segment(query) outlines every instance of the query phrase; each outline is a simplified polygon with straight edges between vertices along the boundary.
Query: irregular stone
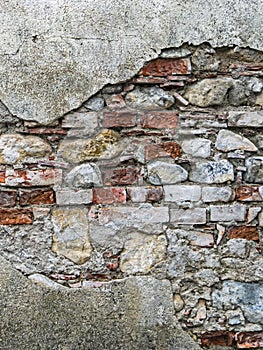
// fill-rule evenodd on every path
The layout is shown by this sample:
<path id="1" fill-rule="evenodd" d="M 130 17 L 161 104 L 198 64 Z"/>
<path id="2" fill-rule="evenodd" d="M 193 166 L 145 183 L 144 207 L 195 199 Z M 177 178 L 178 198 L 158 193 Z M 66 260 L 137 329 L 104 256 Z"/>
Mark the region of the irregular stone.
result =
<path id="1" fill-rule="evenodd" d="M 67 128 L 69 129 L 67 133 L 67 138 L 72 137 L 77 137 L 92 136 L 98 126 L 98 117 L 97 113 L 91 112 L 75 112 L 67 114 L 63 119 L 62 122 L 62 126 L 63 128 Z"/>
<path id="2" fill-rule="evenodd" d="M 245 164 L 247 168 L 247 170 L 245 173 L 245 181 L 252 183 L 263 183 L 263 157 L 251 157 L 247 159 L 246 160 Z"/>
<path id="3" fill-rule="evenodd" d="M 184 306 L 184 302 L 181 296 L 179 295 L 181 294 L 174 294 L 173 299 L 175 311 L 178 312 L 182 310 Z"/>
<path id="4" fill-rule="evenodd" d="M 170 230 L 169 233 L 170 241 L 171 239 L 171 235 L 177 235 L 179 239 L 187 239 L 190 243 L 192 246 L 207 247 L 212 247 L 214 243 L 214 239 L 212 234 L 199 231 L 187 230 L 180 229 L 176 229 L 174 230 Z"/>
<path id="5" fill-rule="evenodd" d="M 216 56 L 216 52 L 213 48 L 208 45 L 204 46 L 206 47 L 202 46 L 197 48 L 193 54 L 191 59 L 195 70 L 200 71 L 217 71 L 219 67 L 220 63 L 220 59 Z"/>
<path id="6" fill-rule="evenodd" d="M 164 162 L 159 161 L 155 161 L 147 165 L 148 176 L 148 180 L 151 184 L 155 185 L 172 184 L 181 182 L 186 181 L 188 176 L 188 172 L 182 167 L 176 164 L 172 164 Z"/>
<path id="7" fill-rule="evenodd" d="M 207 203 L 210 202 L 215 202 L 219 201 L 224 202 L 228 202 L 232 199 L 233 195 L 233 189 L 232 191 L 231 187 L 203 187 L 202 190 L 202 200 Z"/>
<path id="8" fill-rule="evenodd" d="M 233 85 L 233 80 L 230 78 L 219 78 L 215 79 L 205 79 L 189 87 L 186 92 L 184 96 L 191 104 L 201 107 L 206 107 L 211 106 L 222 105 L 229 89 Z"/>
<path id="9" fill-rule="evenodd" d="M 5 174 L 5 178 L 4 185 L 8 186 L 17 187 L 21 187 L 44 186 L 48 186 L 57 184 L 57 185 L 61 184 L 62 178 L 62 170 L 54 168 L 54 169 L 50 168 L 48 169 L 26 170 L 16 170 L 10 169 L 6 170 Z"/>
<path id="10" fill-rule="evenodd" d="M 244 127 L 262 127 L 263 125 L 263 112 L 261 111 L 230 111 L 228 114 L 228 122 L 229 126 Z"/>
<path id="11" fill-rule="evenodd" d="M 247 207 L 243 205 L 227 205 L 221 206 L 211 205 L 210 208 L 210 220 L 213 221 L 225 222 L 238 221 L 245 221 L 246 217 L 247 209 Z"/>
<path id="12" fill-rule="evenodd" d="M 192 201 L 196 201 L 200 200 L 201 196 L 201 187 L 199 186 L 192 185 L 188 186 L 188 185 L 168 185 L 164 186 L 164 200 L 170 202 L 177 202 Z"/>
<path id="13" fill-rule="evenodd" d="M 234 172 L 233 165 L 229 161 L 225 160 L 221 160 L 217 162 L 212 161 L 206 162 L 202 162 L 195 164 L 195 166 L 192 170 L 189 177 L 191 181 L 210 184 L 215 183 L 223 183 L 229 181 L 234 181 Z"/>
<path id="14" fill-rule="evenodd" d="M 243 283 L 229 280 L 227 281 L 223 281 L 222 289 L 214 289 L 212 293 L 212 299 L 214 307 L 221 308 L 230 309 L 239 307 L 244 313 L 244 315 L 250 322 L 259 323 L 263 323 L 263 282 L 251 283 Z"/>
<path id="15" fill-rule="evenodd" d="M 115 187 L 109 188 L 106 187 L 102 188 L 94 188 L 93 191 L 93 203 L 98 204 L 103 204 L 122 203 L 126 203 L 126 193 L 125 188 Z"/>
<path id="16" fill-rule="evenodd" d="M 243 105 L 248 103 L 248 99 L 250 94 L 250 92 L 245 81 L 241 80 L 237 79 L 239 80 L 233 80 L 233 84 L 231 88 L 228 93 L 228 99 L 230 105 L 237 106 Z"/>
<path id="17" fill-rule="evenodd" d="M 156 87 L 136 87 L 135 89 L 127 94 L 125 99 L 126 103 L 129 107 L 142 109 L 145 108 L 167 108 L 171 107 L 174 103 L 174 97 L 164 90 L 160 88 Z"/>
<path id="18" fill-rule="evenodd" d="M 250 331 L 252 332 L 247 331 L 249 332 L 239 332 L 237 335 L 237 344 L 239 349 L 246 348 L 258 348 L 258 349 L 263 347 L 263 331 Z"/>
<path id="19" fill-rule="evenodd" d="M 253 151 L 257 151 L 258 150 L 256 146 L 248 139 L 231 131 L 227 130 L 220 130 L 217 136 L 217 137 L 215 145 L 216 148 L 221 151 L 226 152 L 233 150 Z"/>
<path id="20" fill-rule="evenodd" d="M 23 136 L 19 134 L 4 134 L 0 136 L 0 164 L 15 164 L 19 162 L 26 161 L 30 161 L 49 156 L 51 154 L 52 150 L 49 144 L 48 144 L 40 138 L 35 136 Z"/>
<path id="21" fill-rule="evenodd" d="M 84 102 L 84 106 L 88 109 L 94 111 L 99 111 L 103 109 L 105 105 L 105 102 L 103 98 L 102 97 L 94 96 Z"/>
<path id="22" fill-rule="evenodd" d="M 252 201 L 263 201 L 263 186 L 253 186 L 243 185 L 245 186 L 241 186 L 236 189 L 236 194 L 237 200 L 242 201 L 247 201 L 251 202 Z"/>
<path id="23" fill-rule="evenodd" d="M 147 235 L 142 233 L 136 232 L 132 232 L 125 238 L 124 249 L 121 254 L 120 259 L 120 267 L 121 271 L 130 274 L 139 273 L 148 273 L 154 265 L 164 259 L 166 252 L 166 247 L 167 243 L 166 239 L 164 235 L 157 236 L 151 235 Z"/>
<path id="24" fill-rule="evenodd" d="M 258 95 L 257 95 L 255 103 L 257 105 L 263 106 L 263 92 L 261 93 Z"/>
<path id="25" fill-rule="evenodd" d="M 66 139 L 62 141 L 59 145 L 58 150 L 58 155 L 69 162 L 74 163 L 78 163 L 86 161 L 90 161 L 95 160 L 100 158 L 104 159 L 108 159 L 113 158 L 120 154 L 123 149 L 123 145 L 120 141 L 120 135 L 116 132 L 112 130 L 106 129 L 97 134 L 94 138 L 88 139 Z"/>
<path id="26" fill-rule="evenodd" d="M 89 164 L 84 164 L 74 167 L 67 175 L 65 180 L 68 185 L 69 186 L 75 188 L 82 188 L 97 187 L 102 185 L 102 180 L 100 171 L 97 165 L 93 163 L 87 163 Z"/>
<path id="27" fill-rule="evenodd" d="M 77 264 L 82 264 L 87 261 L 90 257 L 92 252 L 92 247 L 89 240 L 89 234 L 88 222 L 85 211 L 79 208 L 74 208 L 70 209 L 66 208 L 55 209 L 52 214 L 52 221 L 54 230 L 52 247 L 52 251 L 57 254 L 65 257 Z"/>
<path id="28" fill-rule="evenodd" d="M 258 214 L 262 211 L 262 207 L 251 207 L 248 209 L 247 222 L 248 224 L 252 222 L 253 220 L 257 218 Z"/>
<path id="29" fill-rule="evenodd" d="M 192 209 L 170 209 L 170 222 L 176 224 L 205 224 L 206 222 L 206 209 L 204 208 L 196 208 Z"/>
<path id="30" fill-rule="evenodd" d="M 193 157 L 207 158 L 210 157 L 211 151 L 211 141 L 206 139 L 200 138 L 196 138 L 194 139 L 188 140 L 184 140 L 181 145 L 182 147 L 183 152 Z"/>

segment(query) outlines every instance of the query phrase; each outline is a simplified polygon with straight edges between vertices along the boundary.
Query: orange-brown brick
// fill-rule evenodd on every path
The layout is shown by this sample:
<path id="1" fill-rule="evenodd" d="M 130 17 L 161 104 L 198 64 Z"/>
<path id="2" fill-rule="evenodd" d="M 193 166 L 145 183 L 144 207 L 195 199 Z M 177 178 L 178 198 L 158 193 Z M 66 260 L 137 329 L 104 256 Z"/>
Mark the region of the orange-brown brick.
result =
<path id="1" fill-rule="evenodd" d="M 257 227 L 249 226 L 238 226 L 236 227 L 230 228 L 228 231 L 228 236 L 230 239 L 237 238 L 245 239 L 249 240 L 258 241 L 259 239 L 259 232 Z"/>
<path id="2" fill-rule="evenodd" d="M 245 186 L 241 186 L 237 188 L 236 193 L 237 200 L 242 201 L 263 201 L 263 199 L 260 194 L 259 191 L 259 186 L 251 186 L 247 185 Z"/>
<path id="3" fill-rule="evenodd" d="M 234 333 L 225 331 L 217 331 L 213 332 L 209 332 L 202 334 L 201 341 L 202 341 L 202 345 L 205 346 L 209 347 L 214 345 L 225 346 L 232 346 L 234 342 Z"/>
<path id="4" fill-rule="evenodd" d="M 19 201 L 21 206 L 31 205 L 35 205 L 52 204 L 55 202 L 54 198 L 54 194 L 53 190 L 49 189 L 47 190 L 38 190 L 24 191 L 20 191 L 20 199 Z"/>
<path id="5" fill-rule="evenodd" d="M 170 59 L 158 58 L 160 59 L 153 60 L 150 62 L 145 66 L 143 68 L 140 72 L 140 75 L 147 76 L 159 76 L 159 77 L 178 74 L 178 75 L 182 74 L 182 75 L 191 73 L 191 64 L 189 59 L 187 58 L 175 59 Z"/>
<path id="6" fill-rule="evenodd" d="M 26 224 L 31 224 L 33 221 L 33 214 L 32 210 L 28 209 L 19 209 L 11 208 L 5 209 L 1 208 L 0 211 L 0 225 L 7 225 Z"/>
<path id="7" fill-rule="evenodd" d="M 145 147 L 145 154 L 146 160 L 149 160 L 161 157 L 169 157 L 176 158 L 180 157 L 180 145 L 172 141 L 168 141 L 161 144 L 150 144 Z"/>
<path id="8" fill-rule="evenodd" d="M 170 128 L 177 128 L 178 124 L 178 113 L 171 111 L 150 111 L 143 113 L 141 117 L 141 124 L 143 128 L 151 128 L 155 129 Z"/>
<path id="9" fill-rule="evenodd" d="M 122 203 L 126 203 L 126 193 L 125 188 L 121 188 L 117 187 L 107 188 L 108 187 L 104 188 L 94 188 L 93 191 L 93 203 L 98 204 L 103 204 Z"/>
<path id="10" fill-rule="evenodd" d="M 238 349 L 252 349 L 259 348 L 263 347 L 263 331 L 255 331 L 253 332 L 241 332 L 237 334 L 237 345 Z"/>

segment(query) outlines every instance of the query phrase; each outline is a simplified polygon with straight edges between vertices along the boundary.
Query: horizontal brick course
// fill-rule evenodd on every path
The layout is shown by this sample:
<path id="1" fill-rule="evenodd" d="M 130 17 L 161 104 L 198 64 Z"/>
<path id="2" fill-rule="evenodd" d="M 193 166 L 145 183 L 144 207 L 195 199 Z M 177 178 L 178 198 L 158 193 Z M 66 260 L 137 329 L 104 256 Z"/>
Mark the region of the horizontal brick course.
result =
<path id="1" fill-rule="evenodd" d="M 34 190 L 26 191 L 20 190 L 20 195 L 19 202 L 21 206 L 32 205 L 52 204 L 55 202 L 54 194 L 53 190 L 49 189 L 47 190 Z"/>
<path id="2" fill-rule="evenodd" d="M 136 110 L 132 110 L 124 109 L 126 110 L 109 111 L 105 111 L 102 116 L 103 116 L 102 126 L 105 127 L 132 127 L 137 125 L 137 116 L 138 112 Z"/>
<path id="3" fill-rule="evenodd" d="M 6 209 L 0 208 L 0 225 L 12 225 L 27 224 L 31 224 L 33 221 L 33 211 L 30 209 L 18 209 L 10 208 Z"/>
<path id="4" fill-rule="evenodd" d="M 155 129 L 170 128 L 177 128 L 178 126 L 178 113 L 173 111 L 145 111 L 141 116 L 141 122 L 142 128 L 151 128 Z"/>

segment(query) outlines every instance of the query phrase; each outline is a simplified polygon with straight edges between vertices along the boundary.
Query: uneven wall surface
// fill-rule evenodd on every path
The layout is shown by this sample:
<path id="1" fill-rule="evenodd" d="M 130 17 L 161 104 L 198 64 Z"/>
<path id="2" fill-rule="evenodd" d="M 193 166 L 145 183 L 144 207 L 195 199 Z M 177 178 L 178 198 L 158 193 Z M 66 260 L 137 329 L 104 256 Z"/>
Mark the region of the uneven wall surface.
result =
<path id="1" fill-rule="evenodd" d="M 0 205 L 1 297 L 1 348 L 6 349 L 180 349 L 222 349 L 263 348 L 263 261 L 262 257 L 263 195 L 263 62 L 260 9 L 263 5 L 255 0 L 245 4 L 235 1 L 207 5 L 201 1 L 178 4 L 174 2 L 124 2 L 45 1 L 37 6 L 31 2 L 3 2 L 0 58 L 1 64 Z M 14 12 L 19 19 L 14 22 Z"/>

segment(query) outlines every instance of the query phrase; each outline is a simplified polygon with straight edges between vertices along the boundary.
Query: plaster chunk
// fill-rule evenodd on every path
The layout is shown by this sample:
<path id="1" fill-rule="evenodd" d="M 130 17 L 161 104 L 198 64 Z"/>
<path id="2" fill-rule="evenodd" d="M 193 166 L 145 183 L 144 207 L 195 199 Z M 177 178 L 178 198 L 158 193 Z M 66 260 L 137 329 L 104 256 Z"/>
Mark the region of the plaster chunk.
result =
<path id="1" fill-rule="evenodd" d="M 184 96 L 191 104 L 196 106 L 203 107 L 214 106 L 223 104 L 224 100 L 229 89 L 233 83 L 231 78 L 220 78 L 216 79 L 205 79 L 199 82 L 188 88 Z"/>
<path id="2" fill-rule="evenodd" d="M 176 164 L 172 164 L 159 161 L 154 161 L 147 166 L 148 174 L 148 180 L 152 185 L 172 184 L 181 182 L 186 181 L 186 180 L 188 176 L 188 172 L 182 167 Z"/>
<path id="3" fill-rule="evenodd" d="M 227 130 L 220 130 L 217 137 L 215 145 L 216 148 L 221 151 L 226 152 L 233 150 L 253 151 L 257 151 L 258 150 L 256 146 L 248 139 L 231 131 Z"/>
<path id="4" fill-rule="evenodd" d="M 65 257 L 77 264 L 82 264 L 87 261 L 90 257 L 92 252 L 92 247 L 89 238 L 88 234 L 89 230 L 88 225 L 88 221 L 86 216 L 85 211 L 79 208 L 68 209 L 68 208 L 62 209 L 55 209 L 52 214 L 52 220 L 54 231 L 52 247 L 52 251 L 57 254 Z"/>
<path id="5" fill-rule="evenodd" d="M 145 273 L 149 272 L 152 267 L 159 262 L 165 257 L 167 241 L 164 235 L 158 236 L 148 235 L 137 232 L 133 232 L 135 233 L 130 233 L 125 242 L 123 251 L 120 258 L 120 267 L 121 271 L 131 274 L 140 272 Z"/>
<path id="6" fill-rule="evenodd" d="M 14 164 L 31 159 L 39 159 L 47 156 L 51 154 L 52 150 L 49 144 L 44 141 L 40 138 L 36 136 L 22 136 L 19 134 L 4 134 L 0 136 L 0 164 Z"/>

